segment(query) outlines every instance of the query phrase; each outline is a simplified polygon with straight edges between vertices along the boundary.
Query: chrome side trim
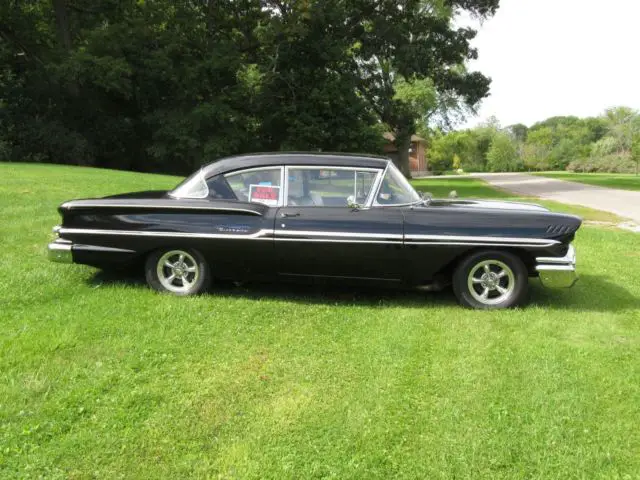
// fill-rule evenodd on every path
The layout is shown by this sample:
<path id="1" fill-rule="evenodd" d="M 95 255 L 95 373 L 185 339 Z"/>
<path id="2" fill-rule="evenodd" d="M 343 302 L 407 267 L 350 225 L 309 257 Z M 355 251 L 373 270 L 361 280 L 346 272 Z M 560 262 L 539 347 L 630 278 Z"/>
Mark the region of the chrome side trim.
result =
<path id="1" fill-rule="evenodd" d="M 417 241 L 421 240 L 430 241 L 475 242 L 494 243 L 517 244 L 531 244 L 541 246 L 548 246 L 558 244 L 561 242 L 555 240 L 547 239 L 528 238 L 508 237 L 473 236 L 426 235 L 406 235 L 404 240 L 413 241 Z"/>
<path id="2" fill-rule="evenodd" d="M 344 171 L 352 170 L 374 172 L 382 170 L 378 167 L 367 167 L 345 166 L 316 165 L 307 165 L 291 164 L 287 164 L 286 168 L 300 169 L 319 170 L 340 170 Z"/>
<path id="3" fill-rule="evenodd" d="M 390 234 L 368 233 L 347 232 L 327 231 L 303 231 L 279 229 L 275 231 L 276 237 L 280 235 L 287 237 L 297 236 L 306 237 L 311 237 L 315 238 L 320 237 L 353 238 L 364 239 L 388 239 L 403 240 L 403 234 Z"/>
<path id="4" fill-rule="evenodd" d="M 249 234 L 218 234 L 196 233 L 174 232 L 142 231 L 113 230 L 95 229 L 63 228 L 59 231 L 62 235 L 69 234 L 111 235 L 132 236 L 155 237 L 186 238 L 199 238 L 222 239 L 258 239 L 262 237 L 272 236 L 272 231 L 269 229 L 263 229 L 255 233 Z"/>
<path id="5" fill-rule="evenodd" d="M 376 198 L 378 198 L 378 193 L 382 184 L 382 180 L 387 173 L 387 169 L 389 168 L 389 161 L 384 168 L 384 170 L 379 171 L 375 181 L 371 187 L 371 191 L 364 206 L 367 208 L 371 208 L 375 202 Z"/>
<path id="6" fill-rule="evenodd" d="M 83 251 L 95 252 L 104 253 L 118 253 L 133 254 L 137 252 L 133 250 L 125 249 L 110 247 L 99 246 L 80 244 L 76 244 L 78 245 L 74 245 L 74 250 L 78 252 Z"/>
<path id="7" fill-rule="evenodd" d="M 424 245 L 433 246 L 476 246 L 499 247 L 515 247 L 545 248 L 553 245 L 551 244 L 535 244 L 515 243 L 493 242 L 465 242 L 461 241 L 455 242 L 442 241 L 438 242 L 405 242 L 405 245 L 426 246 Z"/>
<path id="8" fill-rule="evenodd" d="M 388 163 L 384 170 L 379 170 L 375 180 L 372 185 L 371 190 L 363 208 L 368 209 L 372 207 L 378 191 L 379 190 L 385 173 L 388 166 Z"/>
<path id="9" fill-rule="evenodd" d="M 545 247 L 560 243 L 554 240 L 513 238 L 503 237 L 448 236 L 440 235 L 409 235 L 404 238 L 402 234 L 325 231 L 304 231 L 279 229 L 274 232 L 270 229 L 262 229 L 257 232 L 249 234 L 229 234 L 151 231 L 139 231 L 69 228 L 62 228 L 58 230 L 60 235 L 73 234 L 106 235 L 187 238 L 232 239 L 272 239 L 286 241 L 343 242 L 389 243 L 391 244 L 404 243 L 408 245 L 499 246 L 512 246 Z M 411 241 L 418 239 L 422 241 Z"/>
<path id="10" fill-rule="evenodd" d="M 267 166 L 253 167 L 245 169 L 241 168 L 236 170 L 232 170 L 227 172 L 218 174 L 219 175 L 228 176 L 232 176 L 238 174 L 250 173 L 253 172 L 258 171 L 271 170 L 282 169 L 284 165 L 270 165 L 272 166 Z M 207 178 L 214 178 L 211 176 Z"/>
<path id="11" fill-rule="evenodd" d="M 262 214 L 253 210 L 238 208 L 227 208 L 206 206 L 168 205 L 138 204 L 134 203 L 126 204 L 121 204 L 117 203 L 111 204 L 99 202 L 73 200 L 75 201 L 66 202 L 61 205 L 61 208 L 71 210 L 75 208 L 89 208 L 93 207 L 110 208 L 131 208 L 154 209 L 185 210 L 198 210 L 209 211 L 232 212 L 242 212 L 251 214 L 257 216 L 262 216 Z M 68 205 L 73 202 L 72 206 Z"/>
<path id="12" fill-rule="evenodd" d="M 285 209 L 288 205 L 289 189 L 289 166 L 285 164 L 284 169 L 284 183 L 282 189 L 281 189 L 283 193 L 283 206 Z"/>
<path id="13" fill-rule="evenodd" d="M 345 243 L 368 244 L 374 244 L 397 245 L 401 245 L 404 243 L 400 240 L 394 241 L 395 240 L 385 241 L 368 240 L 346 239 L 333 239 L 301 238 L 277 238 L 277 237 L 273 240 L 280 242 L 304 242 L 327 243 Z"/>
<path id="14" fill-rule="evenodd" d="M 376 189 L 373 196 L 371 206 L 374 207 L 380 206 L 376 200 L 378 197 L 380 189 L 381 189 L 383 180 L 386 175 L 390 165 L 393 161 L 388 161 L 383 171 L 379 181 L 376 186 Z"/>
<path id="15" fill-rule="evenodd" d="M 48 244 L 48 259 L 53 262 L 60 263 L 64 263 L 68 264 L 73 263 L 72 252 L 72 244 L 53 242 Z"/>

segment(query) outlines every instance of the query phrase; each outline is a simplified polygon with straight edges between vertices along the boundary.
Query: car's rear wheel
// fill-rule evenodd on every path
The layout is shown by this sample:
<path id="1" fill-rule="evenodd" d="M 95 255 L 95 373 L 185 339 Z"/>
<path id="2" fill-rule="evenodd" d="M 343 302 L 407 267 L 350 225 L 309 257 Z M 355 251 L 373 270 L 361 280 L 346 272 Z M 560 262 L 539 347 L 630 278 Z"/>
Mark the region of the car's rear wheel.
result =
<path id="1" fill-rule="evenodd" d="M 147 259 L 145 267 L 147 283 L 155 290 L 183 296 L 198 294 L 207 289 L 210 283 L 210 274 L 208 266 L 203 256 L 195 250 L 183 249 L 170 249 L 154 251 Z"/>
<path id="2" fill-rule="evenodd" d="M 528 272 L 521 259 L 512 253 L 497 251 L 484 251 L 475 253 L 467 257 L 458 265 L 453 277 L 453 284 L 454 292 L 460 303 L 465 306 L 478 309 L 497 309 L 515 307 L 525 302 L 528 292 Z"/>

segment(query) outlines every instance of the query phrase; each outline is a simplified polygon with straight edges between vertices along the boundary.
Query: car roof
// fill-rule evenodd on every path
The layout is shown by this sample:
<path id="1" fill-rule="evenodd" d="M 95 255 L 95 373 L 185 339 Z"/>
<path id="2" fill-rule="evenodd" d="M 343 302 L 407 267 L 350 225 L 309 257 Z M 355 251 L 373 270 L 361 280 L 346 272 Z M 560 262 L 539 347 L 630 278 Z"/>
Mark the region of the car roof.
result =
<path id="1" fill-rule="evenodd" d="M 359 168 L 375 168 L 384 169 L 390 160 L 386 157 L 362 154 L 328 153 L 306 152 L 275 152 L 271 153 L 246 154 L 225 158 L 201 167 L 205 177 L 208 177 L 233 171 L 243 169 L 272 166 L 295 165 L 352 167 Z"/>

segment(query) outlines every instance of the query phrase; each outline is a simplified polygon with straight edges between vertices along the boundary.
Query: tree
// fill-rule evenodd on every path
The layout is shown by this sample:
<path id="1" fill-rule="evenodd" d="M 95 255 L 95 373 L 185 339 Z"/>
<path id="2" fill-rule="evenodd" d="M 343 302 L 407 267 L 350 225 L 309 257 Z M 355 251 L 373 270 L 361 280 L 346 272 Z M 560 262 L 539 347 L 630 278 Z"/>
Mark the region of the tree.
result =
<path id="1" fill-rule="evenodd" d="M 635 164 L 635 174 L 638 175 L 640 166 L 640 133 L 636 132 L 633 138 L 632 148 L 631 152 L 632 158 Z"/>
<path id="2" fill-rule="evenodd" d="M 490 171 L 499 172 L 505 172 L 516 171 L 520 169 L 520 160 L 518 157 L 518 152 L 514 140 L 507 134 L 503 132 L 499 132 L 494 138 L 490 148 L 487 154 L 487 166 Z"/>
<path id="3" fill-rule="evenodd" d="M 483 17 L 494 14 L 498 6 L 498 0 L 451 0 L 445 3 L 408 0 L 399 3 L 395 0 L 380 0 L 376 2 L 361 0 L 354 3 L 357 17 L 354 27 L 358 29 L 358 39 L 354 45 L 354 59 L 352 63 L 356 76 L 361 79 L 358 89 L 382 122 L 392 130 L 399 153 L 398 165 L 405 175 L 409 176 L 408 152 L 412 135 L 416 132 L 416 122 L 421 115 L 406 98 L 395 94 L 395 88 L 400 78 L 410 83 L 420 80 L 430 79 L 435 90 L 442 94 L 458 96 L 468 105 L 472 106 L 487 95 L 490 81 L 479 72 L 469 72 L 460 67 L 466 61 L 477 57 L 477 53 L 469 44 L 475 33 L 471 28 L 453 28 L 452 20 L 456 10 L 463 9 Z"/>
<path id="4" fill-rule="evenodd" d="M 639 115 L 637 111 L 628 107 L 616 107 L 605 110 L 605 116 L 608 126 L 609 134 L 616 139 L 618 152 L 629 151 L 632 145 L 632 140 L 634 133 L 638 128 L 638 124 L 637 120 Z"/>
<path id="5" fill-rule="evenodd" d="M 542 127 L 531 131 L 523 148 L 523 163 L 526 168 L 532 170 L 546 170 L 550 169 L 549 157 L 553 147 L 553 131 L 548 127 Z"/>
<path id="6" fill-rule="evenodd" d="M 506 129 L 513 137 L 516 142 L 522 143 L 526 142 L 528 135 L 528 127 L 523 124 L 516 124 L 506 127 Z"/>
<path id="7" fill-rule="evenodd" d="M 228 154 L 270 150 L 340 150 L 380 152 L 386 127 L 401 135 L 396 140 L 406 145 L 417 126 L 433 121 L 443 126 L 488 93 L 489 80 L 477 72 L 468 72 L 461 66 L 477 53 L 468 45 L 475 32 L 453 26 L 452 19 L 462 9 L 484 17 L 494 13 L 499 0 L 200 0 L 196 2 L 176 2 L 169 0 L 13 0 L 0 3 L 0 144 L 13 160 L 45 161 L 137 170 L 183 173 Z M 407 158 L 408 148 L 400 149 Z"/>
<path id="8" fill-rule="evenodd" d="M 454 169 L 463 168 L 469 171 L 484 170 L 484 164 L 478 161 L 478 155 L 476 139 L 473 132 L 467 131 L 461 132 L 452 132 L 445 135 L 439 132 L 433 137 L 429 155 L 430 169 L 437 173 L 443 172 Z"/>
<path id="9" fill-rule="evenodd" d="M 596 119 L 582 119 L 572 116 L 560 116 L 547 119 L 534 125 L 530 128 L 528 138 L 523 149 L 523 157 L 530 168 L 541 169 L 552 169 L 561 170 L 566 169 L 571 162 L 589 157 L 592 143 L 602 137 L 606 131 L 603 127 L 603 121 Z"/>
<path id="10" fill-rule="evenodd" d="M 358 14 L 348 2 L 334 0 L 301 2 L 292 0 L 282 1 L 265 1 L 269 20 L 257 30 L 261 57 L 259 68 L 262 81 L 257 100 L 257 116 L 260 120 L 258 136 L 264 140 L 266 150 L 317 150 L 378 151 L 381 147 L 383 129 L 376 125 L 376 118 L 365 99 L 358 94 L 359 80 L 352 68 L 353 46 L 358 40 Z"/>

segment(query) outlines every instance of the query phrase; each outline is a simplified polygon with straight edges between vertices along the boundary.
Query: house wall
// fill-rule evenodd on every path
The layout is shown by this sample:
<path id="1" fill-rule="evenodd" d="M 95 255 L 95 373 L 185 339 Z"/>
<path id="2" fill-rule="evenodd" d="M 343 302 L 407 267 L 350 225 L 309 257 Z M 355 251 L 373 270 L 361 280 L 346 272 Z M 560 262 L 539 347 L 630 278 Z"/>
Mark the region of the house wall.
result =
<path id="1" fill-rule="evenodd" d="M 428 164 L 426 156 L 426 149 L 424 143 L 420 142 L 411 142 L 411 151 L 409 156 L 410 170 L 415 173 L 426 174 L 428 170 Z M 384 145 L 384 153 L 395 162 L 398 160 L 398 153 L 397 149 L 393 143 L 390 142 Z"/>
<path id="2" fill-rule="evenodd" d="M 410 154 L 410 170 L 413 172 L 426 172 L 428 169 L 426 159 L 426 152 L 425 145 L 420 142 L 412 142 L 412 150 Z"/>

